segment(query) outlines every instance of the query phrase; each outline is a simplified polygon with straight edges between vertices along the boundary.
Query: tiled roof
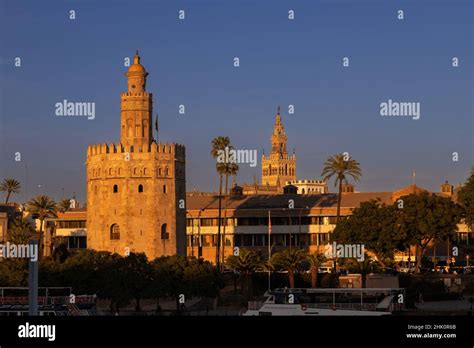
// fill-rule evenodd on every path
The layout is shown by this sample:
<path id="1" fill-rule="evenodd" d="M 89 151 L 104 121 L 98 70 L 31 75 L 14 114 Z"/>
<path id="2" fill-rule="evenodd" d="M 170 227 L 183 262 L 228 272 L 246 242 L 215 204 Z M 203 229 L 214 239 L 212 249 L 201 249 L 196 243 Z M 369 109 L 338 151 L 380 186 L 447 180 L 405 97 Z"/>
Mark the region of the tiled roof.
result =
<path id="1" fill-rule="evenodd" d="M 258 195 L 232 196 L 227 197 L 227 205 L 228 209 L 269 209 L 288 208 L 288 203 L 291 198 L 294 202 L 294 208 L 301 208 L 307 207 L 312 208 L 329 208 L 337 206 L 337 194 L 330 193 L 328 194 L 308 194 L 304 195 L 298 194 Z M 380 199 L 383 203 L 392 204 L 391 196 L 392 192 L 363 192 L 361 193 L 348 193 L 342 195 L 341 207 L 348 208 L 354 208 L 359 206 L 361 202 L 368 201 L 372 199 Z M 213 209 L 218 209 L 218 196 L 207 196 L 187 195 L 187 210 Z"/>

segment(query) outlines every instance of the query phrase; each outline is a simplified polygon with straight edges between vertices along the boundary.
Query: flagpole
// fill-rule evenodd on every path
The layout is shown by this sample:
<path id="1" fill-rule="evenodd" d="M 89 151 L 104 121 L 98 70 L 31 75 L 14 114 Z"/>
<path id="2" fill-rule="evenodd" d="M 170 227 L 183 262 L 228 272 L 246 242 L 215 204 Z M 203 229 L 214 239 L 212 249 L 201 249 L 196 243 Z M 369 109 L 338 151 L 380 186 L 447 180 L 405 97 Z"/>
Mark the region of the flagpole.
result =
<path id="1" fill-rule="evenodd" d="M 271 251 L 271 220 L 270 209 L 268 212 L 268 219 L 269 217 L 268 226 L 268 269 L 268 291 L 272 290 L 271 289 L 271 271 L 270 267 Z"/>
<path id="2" fill-rule="evenodd" d="M 159 131 L 158 124 L 158 113 L 156 113 L 155 116 L 155 122 L 156 138 L 156 142 L 158 142 L 158 135 Z"/>

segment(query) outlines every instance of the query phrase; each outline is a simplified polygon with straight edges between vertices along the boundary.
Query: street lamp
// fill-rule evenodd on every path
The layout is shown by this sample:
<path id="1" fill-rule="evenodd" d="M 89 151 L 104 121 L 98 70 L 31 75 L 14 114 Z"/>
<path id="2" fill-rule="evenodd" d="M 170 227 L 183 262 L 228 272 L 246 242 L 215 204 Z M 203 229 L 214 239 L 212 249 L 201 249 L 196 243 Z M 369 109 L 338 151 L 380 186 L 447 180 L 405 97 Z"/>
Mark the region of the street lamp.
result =
<path id="1" fill-rule="evenodd" d="M 192 232 L 191 243 L 191 247 L 192 251 L 191 256 L 194 257 L 194 219 L 192 215 L 189 211 L 186 211 L 186 212 L 191 218 Z"/>
<path id="2" fill-rule="evenodd" d="M 201 230 L 201 213 L 206 209 L 201 209 L 199 210 L 198 219 L 198 257 L 199 259 L 202 255 L 202 247 Z"/>

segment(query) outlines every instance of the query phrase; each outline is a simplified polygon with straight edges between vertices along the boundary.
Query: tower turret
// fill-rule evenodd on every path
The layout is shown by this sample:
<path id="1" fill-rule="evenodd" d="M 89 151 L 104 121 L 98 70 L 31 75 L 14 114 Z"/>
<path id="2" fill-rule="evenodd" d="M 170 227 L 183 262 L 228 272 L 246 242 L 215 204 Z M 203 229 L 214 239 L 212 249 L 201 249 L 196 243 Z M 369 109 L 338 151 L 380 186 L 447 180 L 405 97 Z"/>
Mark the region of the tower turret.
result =
<path id="1" fill-rule="evenodd" d="M 126 74 L 128 81 L 128 91 L 121 94 L 121 143 L 124 145 L 137 147 L 148 148 L 152 141 L 152 126 L 153 98 L 151 93 L 146 92 L 146 78 L 148 74 L 145 69 L 140 63 L 140 57 L 137 51 L 134 57 L 133 65 L 130 66 Z"/>

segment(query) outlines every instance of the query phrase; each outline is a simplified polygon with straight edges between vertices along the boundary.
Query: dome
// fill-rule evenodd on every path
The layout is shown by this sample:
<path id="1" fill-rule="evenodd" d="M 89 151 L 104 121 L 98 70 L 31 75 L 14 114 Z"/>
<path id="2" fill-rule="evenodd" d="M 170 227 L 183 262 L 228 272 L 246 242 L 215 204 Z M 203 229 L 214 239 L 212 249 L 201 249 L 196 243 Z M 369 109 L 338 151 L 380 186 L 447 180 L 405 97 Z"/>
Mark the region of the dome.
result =
<path id="1" fill-rule="evenodd" d="M 134 57 L 134 61 L 133 65 L 130 66 L 128 70 L 128 73 L 141 73 L 146 74 L 146 70 L 145 69 L 140 63 L 140 57 L 138 54 L 138 49 Z"/>

